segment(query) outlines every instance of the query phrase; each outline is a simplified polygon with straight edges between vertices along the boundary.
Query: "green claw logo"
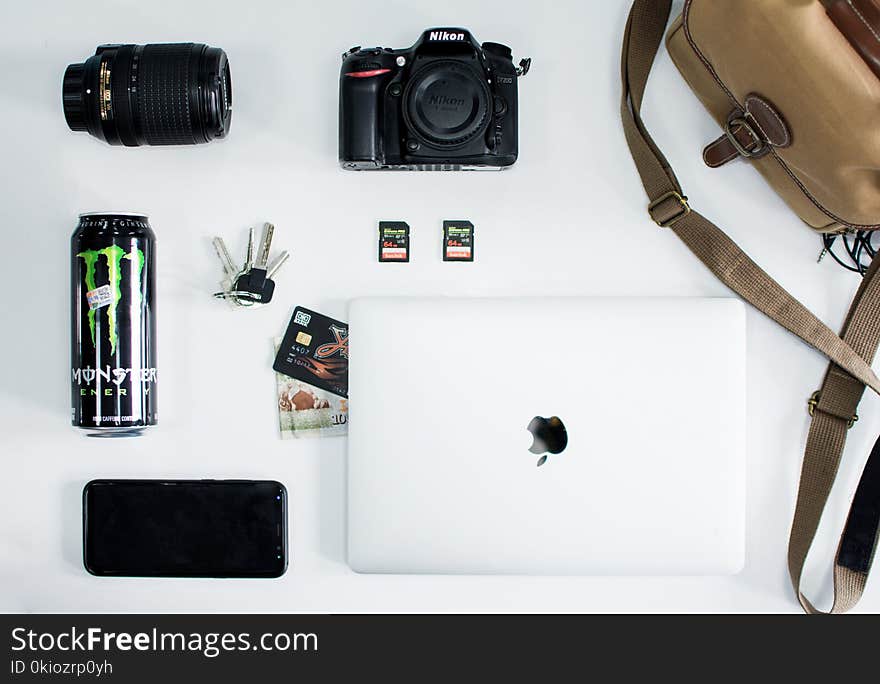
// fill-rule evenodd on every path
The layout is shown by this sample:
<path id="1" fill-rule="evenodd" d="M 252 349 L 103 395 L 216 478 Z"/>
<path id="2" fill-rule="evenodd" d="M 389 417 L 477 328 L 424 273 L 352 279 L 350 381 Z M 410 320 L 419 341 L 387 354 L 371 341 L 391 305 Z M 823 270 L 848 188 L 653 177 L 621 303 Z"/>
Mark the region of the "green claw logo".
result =
<path id="1" fill-rule="evenodd" d="M 106 260 L 108 271 L 109 287 L 113 298 L 107 307 L 107 317 L 111 354 L 115 353 L 117 342 L 117 314 L 118 305 L 122 295 L 121 286 L 122 282 L 121 265 L 121 260 L 126 259 L 132 261 L 132 274 L 135 279 L 136 286 L 133 290 L 136 300 L 132 303 L 140 305 L 141 277 L 145 260 L 144 252 L 135 248 L 129 253 L 116 244 L 100 250 L 90 250 L 79 253 L 78 257 L 83 259 L 86 268 L 85 281 L 87 292 L 91 292 L 97 289 L 96 278 L 96 267 L 102 255 Z M 87 315 L 93 346 L 96 346 L 96 316 L 99 309 L 89 307 Z"/>

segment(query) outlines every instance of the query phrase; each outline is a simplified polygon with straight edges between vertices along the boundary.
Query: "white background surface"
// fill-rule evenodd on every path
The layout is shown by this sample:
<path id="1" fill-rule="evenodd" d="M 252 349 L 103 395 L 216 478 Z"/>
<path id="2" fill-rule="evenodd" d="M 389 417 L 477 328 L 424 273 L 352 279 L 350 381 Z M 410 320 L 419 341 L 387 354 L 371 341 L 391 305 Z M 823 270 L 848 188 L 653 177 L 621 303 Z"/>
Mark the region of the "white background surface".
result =
<path id="1" fill-rule="evenodd" d="M 672 236 L 652 225 L 618 122 L 618 53 L 628 2 L 353 2 L 96 1 L 84 5 L 60 1 L 4 4 L 0 18 L 0 204 L 3 280 L 0 391 L 2 461 L 0 535 L 0 610 L 30 611 L 796 611 L 784 562 L 806 427 L 805 400 L 820 382 L 825 364 L 816 354 L 752 311 L 748 331 L 748 546 L 745 572 L 734 578 L 538 578 L 357 576 L 344 561 L 344 441 L 283 442 L 278 439 L 270 345 L 297 303 L 344 318 L 347 299 L 367 295 L 630 295 L 729 296 Z M 353 44 L 406 47 L 428 26 L 468 26 L 481 41 L 500 41 L 535 59 L 531 75 L 520 83 L 520 162 L 504 174 L 349 174 L 336 168 L 338 55 Z M 291 494 L 293 563 L 285 578 L 275 582 L 95 579 L 81 566 L 81 488 L 92 477 L 273 477 L 285 482 Z M 160 426 L 150 437 L 122 442 L 87 440 L 69 426 L 68 243 L 78 212 L 110 209 L 148 212 L 159 238 Z M 66 64 L 87 58 L 101 42 L 203 41 L 226 49 L 231 60 L 236 108 L 231 134 L 225 142 L 185 149 L 116 149 L 67 130 L 61 111 L 60 82 Z M 740 163 L 712 172 L 701 165 L 700 150 L 719 133 L 663 54 L 645 105 L 646 119 L 676 168 L 695 206 L 718 221 L 761 263 L 835 328 L 840 324 L 857 279 L 829 263 L 815 264 L 820 245 L 750 168 Z M 211 298 L 221 271 L 209 243 L 219 233 L 243 253 L 246 226 L 266 220 L 277 223 L 276 246 L 293 250 L 294 260 L 280 273 L 275 303 L 260 312 L 231 312 Z M 865 398 L 813 568 L 814 585 L 825 579 L 859 469 L 880 428 L 877 399 Z M 413 227 L 413 262 L 407 266 L 376 264 L 376 220 L 403 218 Z M 443 264 L 439 256 L 441 220 L 471 218 L 477 229 L 475 265 Z M 869 583 L 861 611 L 880 610 L 880 587 Z M 639 427 L 639 417 L 620 407 L 621 434 Z"/>

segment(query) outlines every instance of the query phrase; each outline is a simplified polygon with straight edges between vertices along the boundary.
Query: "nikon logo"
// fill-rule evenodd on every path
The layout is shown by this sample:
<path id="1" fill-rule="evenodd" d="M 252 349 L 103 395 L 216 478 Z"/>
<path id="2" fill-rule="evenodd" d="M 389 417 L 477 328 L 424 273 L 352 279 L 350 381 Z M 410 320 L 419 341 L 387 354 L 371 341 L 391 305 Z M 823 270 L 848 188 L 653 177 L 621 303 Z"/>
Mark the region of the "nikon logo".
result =
<path id="1" fill-rule="evenodd" d="M 435 106 L 452 106 L 459 107 L 464 106 L 466 100 L 458 98 L 453 98 L 442 95 L 433 95 L 428 99 L 429 104 Z"/>
<path id="2" fill-rule="evenodd" d="M 445 31 L 431 31 L 429 35 L 429 40 L 436 41 L 463 41 L 467 38 L 464 33 L 452 33 Z"/>

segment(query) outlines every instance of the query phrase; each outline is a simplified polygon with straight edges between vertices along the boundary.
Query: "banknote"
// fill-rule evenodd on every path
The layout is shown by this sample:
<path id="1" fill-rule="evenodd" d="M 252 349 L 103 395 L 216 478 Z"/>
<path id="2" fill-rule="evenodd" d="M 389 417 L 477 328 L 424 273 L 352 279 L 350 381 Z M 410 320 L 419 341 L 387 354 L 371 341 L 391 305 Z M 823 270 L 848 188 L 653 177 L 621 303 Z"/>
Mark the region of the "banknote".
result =
<path id="1" fill-rule="evenodd" d="M 300 380 L 292 378 L 276 371 L 277 401 L 280 429 L 282 439 L 317 438 L 348 435 L 348 399 L 332 393 Z M 274 341 L 276 354 L 281 343 L 279 339 Z"/>

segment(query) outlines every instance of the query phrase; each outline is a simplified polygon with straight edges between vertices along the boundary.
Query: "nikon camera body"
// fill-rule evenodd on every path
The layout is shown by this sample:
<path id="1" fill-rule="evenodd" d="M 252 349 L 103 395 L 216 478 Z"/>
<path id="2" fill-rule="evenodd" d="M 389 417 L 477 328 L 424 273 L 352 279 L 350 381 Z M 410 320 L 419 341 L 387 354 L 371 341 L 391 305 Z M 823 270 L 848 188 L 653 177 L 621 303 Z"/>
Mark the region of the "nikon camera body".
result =
<path id="1" fill-rule="evenodd" d="M 495 43 L 477 43 L 468 31 L 463 29 L 428 29 L 412 48 L 398 50 L 386 48 L 353 48 L 344 54 L 340 80 L 339 155 L 341 167 L 351 170 L 454 170 L 503 169 L 515 163 L 518 155 L 517 79 L 528 71 L 530 60 L 523 60 L 518 69 L 514 64 L 510 47 Z"/>

